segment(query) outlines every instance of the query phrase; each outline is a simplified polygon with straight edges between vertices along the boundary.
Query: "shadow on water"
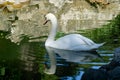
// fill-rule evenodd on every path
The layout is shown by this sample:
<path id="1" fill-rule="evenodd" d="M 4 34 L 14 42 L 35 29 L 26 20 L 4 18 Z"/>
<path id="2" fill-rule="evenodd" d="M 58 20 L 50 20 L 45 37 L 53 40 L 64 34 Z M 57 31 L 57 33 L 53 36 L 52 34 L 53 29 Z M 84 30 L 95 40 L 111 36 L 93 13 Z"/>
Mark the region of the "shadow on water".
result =
<path id="1" fill-rule="evenodd" d="M 39 64 L 41 60 L 42 62 L 43 56 L 45 54 L 41 54 L 45 52 L 44 51 L 43 46 L 40 45 L 44 43 L 42 42 L 33 42 L 29 43 L 27 40 L 29 39 L 26 37 L 24 39 L 20 44 L 21 45 L 18 45 L 5 38 L 9 33 L 7 32 L 2 32 L 1 30 L 0 35 L 0 80 L 39 80 L 41 79 L 41 75 L 39 71 L 39 66 L 40 68 Z M 40 49 L 42 46 L 42 50 Z"/>

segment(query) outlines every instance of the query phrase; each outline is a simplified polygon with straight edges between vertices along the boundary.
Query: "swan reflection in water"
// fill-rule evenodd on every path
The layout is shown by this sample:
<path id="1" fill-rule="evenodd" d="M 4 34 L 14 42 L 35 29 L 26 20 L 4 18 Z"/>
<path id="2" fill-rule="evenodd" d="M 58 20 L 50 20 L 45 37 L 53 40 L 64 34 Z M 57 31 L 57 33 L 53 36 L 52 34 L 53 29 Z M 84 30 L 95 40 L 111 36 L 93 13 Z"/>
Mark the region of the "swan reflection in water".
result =
<path id="1" fill-rule="evenodd" d="M 47 50 L 50 62 L 50 67 L 48 68 L 47 66 L 45 69 L 45 73 L 48 74 L 54 74 L 56 71 L 56 63 L 57 65 L 56 60 L 56 54 L 57 54 L 62 58 L 69 62 L 75 62 L 79 63 L 83 62 L 81 63 L 89 62 L 94 59 L 98 58 L 98 59 L 102 60 L 102 57 L 95 51 L 75 51 L 71 50 L 73 51 L 69 50 L 57 49 L 56 48 L 46 47 L 46 51 Z"/>

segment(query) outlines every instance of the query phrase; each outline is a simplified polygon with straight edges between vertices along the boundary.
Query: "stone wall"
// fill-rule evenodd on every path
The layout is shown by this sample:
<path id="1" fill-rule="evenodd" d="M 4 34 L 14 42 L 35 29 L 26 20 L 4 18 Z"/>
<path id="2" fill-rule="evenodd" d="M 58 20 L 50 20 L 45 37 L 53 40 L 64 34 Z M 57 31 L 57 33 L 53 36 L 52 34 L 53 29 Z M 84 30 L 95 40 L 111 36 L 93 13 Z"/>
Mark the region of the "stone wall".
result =
<path id="1" fill-rule="evenodd" d="M 43 26 L 44 20 L 44 15 L 49 12 L 50 12 L 54 13 L 57 17 L 59 22 L 59 30 L 65 32 L 65 33 L 74 32 L 77 30 L 84 29 L 98 28 L 107 23 L 108 23 L 108 21 L 113 19 L 116 15 L 120 13 L 120 1 L 118 0 L 105 0 L 110 3 L 108 4 L 104 4 L 104 5 L 100 3 L 94 3 L 94 5 L 89 2 L 89 0 L 31 0 L 30 4 L 26 7 L 20 9 L 16 11 L 7 11 L 5 10 L 0 12 L 0 30 L 10 32 L 9 36 L 6 37 L 12 40 L 11 41 L 16 43 L 21 41 L 22 39 L 21 37 L 24 35 L 29 37 L 30 38 L 39 37 L 44 35 L 48 35 L 49 30 L 51 25 L 49 24 L 45 26 Z M 32 40 L 35 41 L 37 40 Z"/>

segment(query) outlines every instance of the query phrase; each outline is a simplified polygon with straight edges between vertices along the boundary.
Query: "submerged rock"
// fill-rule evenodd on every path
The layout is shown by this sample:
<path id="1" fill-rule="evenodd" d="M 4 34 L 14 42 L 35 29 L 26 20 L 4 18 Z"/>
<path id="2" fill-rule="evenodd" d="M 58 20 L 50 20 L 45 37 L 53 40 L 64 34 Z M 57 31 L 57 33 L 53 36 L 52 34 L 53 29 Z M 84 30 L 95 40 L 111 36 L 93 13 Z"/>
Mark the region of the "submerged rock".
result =
<path id="1" fill-rule="evenodd" d="M 83 75 L 81 80 L 108 80 L 108 73 L 103 70 L 97 69 L 90 69 L 92 68 L 89 69 L 86 71 L 85 72 Z"/>
<path id="2" fill-rule="evenodd" d="M 118 49 L 117 47 L 114 51 L 114 56 L 112 61 L 108 64 L 102 66 L 98 69 L 89 69 L 86 71 L 85 72 L 82 77 L 82 80 L 120 80 L 120 46 Z"/>
<path id="3" fill-rule="evenodd" d="M 109 71 L 109 79 L 112 80 L 120 80 L 120 66 L 118 66 L 113 69 L 114 70 Z"/>
<path id="4" fill-rule="evenodd" d="M 119 47 L 115 49 L 114 52 L 114 57 L 113 57 L 115 61 L 119 62 L 120 65 L 120 47 Z"/>

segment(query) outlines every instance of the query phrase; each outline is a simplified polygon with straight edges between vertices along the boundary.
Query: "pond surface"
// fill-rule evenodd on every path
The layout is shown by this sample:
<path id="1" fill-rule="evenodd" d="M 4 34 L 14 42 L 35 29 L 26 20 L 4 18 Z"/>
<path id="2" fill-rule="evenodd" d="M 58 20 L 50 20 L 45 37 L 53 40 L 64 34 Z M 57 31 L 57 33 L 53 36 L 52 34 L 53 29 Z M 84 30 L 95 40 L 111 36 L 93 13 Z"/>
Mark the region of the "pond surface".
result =
<path id="1" fill-rule="evenodd" d="M 48 55 L 44 45 L 45 41 L 45 40 L 42 41 L 43 38 L 39 38 L 42 40 L 38 42 L 29 42 L 29 37 L 25 36 L 24 38 L 19 45 L 16 44 L 11 42 L 10 40 L 6 39 L 6 36 L 10 33 L 6 32 L 0 31 L 0 80 L 80 80 L 82 75 L 87 68 L 98 68 L 102 65 L 108 64 L 112 59 L 113 57 L 113 53 L 114 49 L 120 46 L 120 42 L 119 27 L 107 26 L 103 26 L 103 28 L 99 28 L 88 30 L 79 30 L 78 33 L 83 35 L 91 39 L 97 43 L 106 42 L 106 44 L 101 47 L 96 51 L 86 52 L 80 52 L 68 51 L 64 50 L 54 49 L 56 64 L 56 73 L 53 75 L 49 75 L 44 73 L 46 66 L 50 68 L 51 67 L 50 64 L 51 64 L 49 55 Z M 64 35 L 66 35 L 62 33 L 58 33 L 57 37 L 60 37 Z M 45 39 L 47 38 L 46 36 Z"/>

